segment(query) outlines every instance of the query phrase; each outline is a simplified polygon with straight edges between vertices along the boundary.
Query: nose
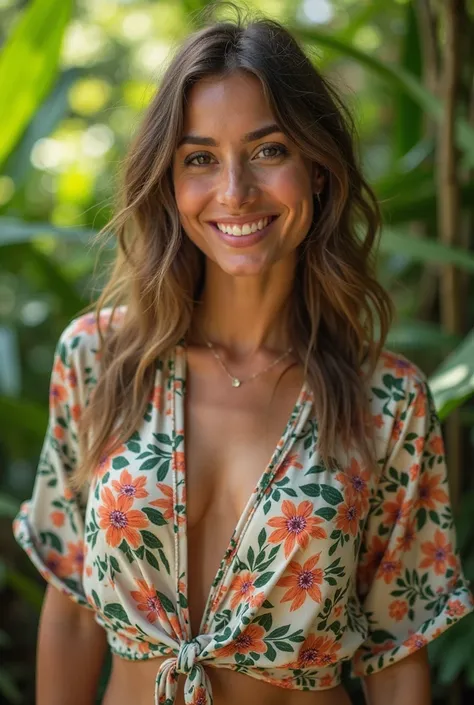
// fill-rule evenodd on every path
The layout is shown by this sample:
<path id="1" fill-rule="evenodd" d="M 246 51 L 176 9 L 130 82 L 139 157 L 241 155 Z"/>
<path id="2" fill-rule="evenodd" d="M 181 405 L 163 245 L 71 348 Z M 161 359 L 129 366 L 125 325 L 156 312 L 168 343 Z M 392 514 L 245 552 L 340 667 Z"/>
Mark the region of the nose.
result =
<path id="1" fill-rule="evenodd" d="M 255 200 L 258 190 L 256 185 L 249 170 L 243 166 L 238 164 L 233 164 L 228 167 L 224 167 L 221 173 L 217 199 L 220 205 L 224 206 L 232 211 L 239 211 L 243 205 L 251 203 Z"/>

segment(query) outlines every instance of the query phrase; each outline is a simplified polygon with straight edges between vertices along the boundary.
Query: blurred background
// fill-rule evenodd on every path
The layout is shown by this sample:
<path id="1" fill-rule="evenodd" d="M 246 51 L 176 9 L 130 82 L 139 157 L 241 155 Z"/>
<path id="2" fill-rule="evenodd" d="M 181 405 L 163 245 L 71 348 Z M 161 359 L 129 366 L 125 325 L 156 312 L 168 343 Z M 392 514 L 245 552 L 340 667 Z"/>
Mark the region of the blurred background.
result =
<path id="1" fill-rule="evenodd" d="M 61 331 L 86 304 L 97 298 L 110 249 L 98 254 L 89 240 L 111 217 L 117 176 L 124 153 L 176 44 L 201 21 L 198 13 L 207 0 L 28 0 L 0 0 L 0 637 L 0 703 L 34 704 L 34 668 L 36 632 L 44 585 L 11 536 L 11 521 L 22 499 L 30 495 L 38 457 L 47 422 L 48 388 L 54 348 Z M 452 498 L 466 576 L 474 581 L 474 298 L 473 294 L 474 138 L 474 2 L 470 0 L 248 0 L 246 6 L 286 23 L 306 47 L 315 63 L 341 92 L 356 118 L 363 167 L 381 202 L 385 221 L 378 260 L 379 278 L 395 300 L 398 315 L 387 346 L 408 356 L 429 375 L 446 439 Z M 468 616 L 430 645 L 436 704 L 459 705 L 474 702 L 474 615 Z M 363 703 L 358 681 L 347 681 L 355 705 Z M 108 675 L 105 667 L 100 691 Z"/>

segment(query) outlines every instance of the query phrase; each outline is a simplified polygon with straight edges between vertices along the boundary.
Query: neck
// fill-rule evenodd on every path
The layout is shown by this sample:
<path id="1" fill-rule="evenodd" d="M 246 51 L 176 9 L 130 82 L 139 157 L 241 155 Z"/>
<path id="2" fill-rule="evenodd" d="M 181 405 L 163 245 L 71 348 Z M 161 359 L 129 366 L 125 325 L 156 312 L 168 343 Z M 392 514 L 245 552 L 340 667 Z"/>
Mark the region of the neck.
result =
<path id="1" fill-rule="evenodd" d="M 206 276 L 201 300 L 195 307 L 188 338 L 191 343 L 204 344 L 208 341 L 224 347 L 236 357 L 243 358 L 248 357 L 263 349 L 270 350 L 275 353 L 284 353 L 291 345 L 288 332 L 289 312 L 294 273 L 294 268 L 289 272 L 288 262 L 278 262 L 267 274 L 256 276 L 234 276 L 228 274 L 210 260 L 206 261 Z"/>

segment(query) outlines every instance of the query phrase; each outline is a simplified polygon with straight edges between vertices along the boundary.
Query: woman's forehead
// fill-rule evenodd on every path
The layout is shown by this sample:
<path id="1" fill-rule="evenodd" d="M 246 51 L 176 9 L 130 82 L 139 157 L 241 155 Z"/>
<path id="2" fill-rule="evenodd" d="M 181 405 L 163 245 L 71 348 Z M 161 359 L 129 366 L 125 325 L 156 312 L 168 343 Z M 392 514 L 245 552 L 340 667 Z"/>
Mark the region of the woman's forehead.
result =
<path id="1" fill-rule="evenodd" d="M 240 72 L 226 77 L 214 77 L 201 80 L 192 86 L 185 101 L 184 122 L 185 132 L 212 128 L 214 132 L 224 132 L 236 129 L 241 129 L 245 133 L 271 122 L 275 122 L 273 112 L 265 96 L 260 80 L 254 76 Z"/>

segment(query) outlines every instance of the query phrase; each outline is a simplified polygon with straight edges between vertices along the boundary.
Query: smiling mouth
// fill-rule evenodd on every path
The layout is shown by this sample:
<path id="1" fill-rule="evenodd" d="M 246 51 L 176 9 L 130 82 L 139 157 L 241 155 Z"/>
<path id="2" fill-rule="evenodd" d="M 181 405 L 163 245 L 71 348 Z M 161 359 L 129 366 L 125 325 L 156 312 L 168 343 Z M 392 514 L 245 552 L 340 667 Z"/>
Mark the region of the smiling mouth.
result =
<path id="1" fill-rule="evenodd" d="M 255 221 L 250 221 L 242 225 L 221 223 L 215 221 L 211 224 L 222 233 L 236 237 L 243 237 L 251 235 L 263 230 L 271 224 L 274 220 L 278 218 L 278 215 L 270 215 Z"/>

